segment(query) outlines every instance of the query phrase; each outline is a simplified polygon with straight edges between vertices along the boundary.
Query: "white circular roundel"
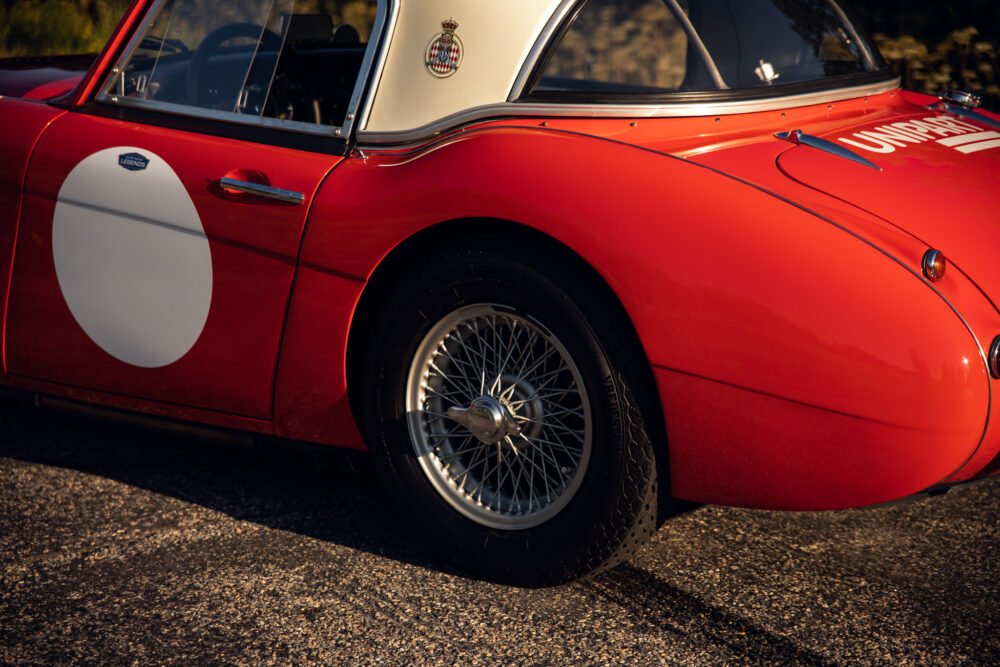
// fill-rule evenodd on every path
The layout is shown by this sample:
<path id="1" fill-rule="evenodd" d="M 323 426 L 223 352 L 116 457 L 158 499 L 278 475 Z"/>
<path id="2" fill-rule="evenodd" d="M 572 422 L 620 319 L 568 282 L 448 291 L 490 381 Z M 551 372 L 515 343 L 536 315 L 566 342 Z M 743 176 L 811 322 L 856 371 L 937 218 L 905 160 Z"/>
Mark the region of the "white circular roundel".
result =
<path id="1" fill-rule="evenodd" d="M 213 273 L 209 243 L 193 201 L 176 173 L 158 156 L 147 150 L 131 147 L 115 147 L 88 156 L 69 173 L 58 194 L 53 223 L 53 252 L 59 286 L 73 316 L 93 341 L 112 356 L 131 365 L 148 368 L 164 367 L 180 359 L 191 349 L 205 327 L 212 296 Z"/>

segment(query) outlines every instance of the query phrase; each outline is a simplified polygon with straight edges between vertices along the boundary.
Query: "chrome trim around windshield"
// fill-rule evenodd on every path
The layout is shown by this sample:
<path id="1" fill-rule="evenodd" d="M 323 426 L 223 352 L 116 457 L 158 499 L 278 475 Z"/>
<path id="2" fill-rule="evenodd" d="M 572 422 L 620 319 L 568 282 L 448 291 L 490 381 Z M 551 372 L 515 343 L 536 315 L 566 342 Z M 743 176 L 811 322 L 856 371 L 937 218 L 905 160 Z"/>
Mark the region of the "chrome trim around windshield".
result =
<path id="1" fill-rule="evenodd" d="M 388 41 L 383 39 L 385 26 L 389 13 L 395 18 L 399 0 L 377 0 L 377 12 L 349 105 L 347 109 L 344 122 L 339 126 L 330 126 L 300 121 L 293 121 L 158 101 L 126 97 L 117 94 L 113 89 L 117 79 L 122 75 L 122 69 L 139 47 L 149 23 L 156 15 L 166 0 L 154 0 L 116 64 L 94 98 L 96 102 L 119 107 L 129 107 L 243 125 L 285 130 L 298 133 L 319 135 L 347 139 L 353 130 L 375 58 L 375 53 L 379 52 L 381 64 Z"/>
<path id="2" fill-rule="evenodd" d="M 110 71 L 110 75 L 101 86 L 94 99 L 99 102 L 106 100 L 114 95 L 111 90 L 117 80 L 122 73 L 122 68 L 131 58 L 142 42 L 145 31 L 149 24 L 158 14 L 166 0 L 154 0 L 139 23 L 135 28 L 127 45 Z M 154 64 L 153 73 L 158 63 L 158 62 Z"/>
<path id="3" fill-rule="evenodd" d="M 356 134 L 360 145 L 408 145 L 432 138 L 446 131 L 490 119 L 517 117 L 615 118 L 708 117 L 771 111 L 836 102 L 881 94 L 898 89 L 900 85 L 899 77 L 894 76 L 886 81 L 859 86 L 762 99 L 713 102 L 665 104 L 608 104 L 516 103 L 508 102 L 482 106 L 464 110 L 423 126 L 409 130 L 380 132 L 361 130 Z"/>

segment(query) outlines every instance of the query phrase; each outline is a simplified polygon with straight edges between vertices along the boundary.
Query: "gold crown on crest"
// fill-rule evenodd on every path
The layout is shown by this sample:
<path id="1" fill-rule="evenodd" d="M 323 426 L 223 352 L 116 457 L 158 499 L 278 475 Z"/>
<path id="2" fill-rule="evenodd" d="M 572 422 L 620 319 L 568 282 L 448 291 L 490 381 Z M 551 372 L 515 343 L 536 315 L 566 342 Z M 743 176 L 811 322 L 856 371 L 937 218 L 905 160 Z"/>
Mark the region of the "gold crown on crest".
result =
<path id="1" fill-rule="evenodd" d="M 443 28 L 445 33 L 451 34 L 455 32 L 459 26 L 459 22 L 453 18 L 445 19 L 441 24 Z"/>

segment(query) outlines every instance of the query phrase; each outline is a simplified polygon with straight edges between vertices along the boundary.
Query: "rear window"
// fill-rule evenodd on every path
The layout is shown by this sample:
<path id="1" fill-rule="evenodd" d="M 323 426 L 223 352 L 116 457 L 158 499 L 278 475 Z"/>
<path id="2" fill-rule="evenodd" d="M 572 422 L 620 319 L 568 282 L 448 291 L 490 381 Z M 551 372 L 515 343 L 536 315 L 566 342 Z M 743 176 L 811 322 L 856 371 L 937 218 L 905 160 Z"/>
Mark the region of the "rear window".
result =
<path id="1" fill-rule="evenodd" d="M 690 92 L 755 89 L 825 80 L 875 71 L 883 65 L 864 42 L 837 3 L 825 0 L 586 0 L 551 47 L 530 93 L 585 93 L 601 95 Z"/>

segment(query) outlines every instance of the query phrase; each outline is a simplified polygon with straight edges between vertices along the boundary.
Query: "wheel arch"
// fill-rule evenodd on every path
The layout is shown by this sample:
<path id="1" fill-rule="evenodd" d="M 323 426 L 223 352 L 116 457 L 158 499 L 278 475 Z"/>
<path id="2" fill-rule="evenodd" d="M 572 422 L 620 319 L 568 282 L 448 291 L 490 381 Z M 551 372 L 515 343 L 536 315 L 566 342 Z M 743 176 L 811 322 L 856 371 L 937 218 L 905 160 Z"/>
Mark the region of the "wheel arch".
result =
<path id="1" fill-rule="evenodd" d="M 613 316 L 625 325 L 633 352 L 641 363 L 638 372 L 644 395 L 640 399 L 647 430 L 655 448 L 658 477 L 661 481 L 659 521 L 664 519 L 669 508 L 669 464 L 666 423 L 651 365 L 635 326 L 618 296 L 601 274 L 581 255 L 568 245 L 550 235 L 522 223 L 498 218 L 459 218 L 439 222 L 412 235 L 395 246 L 378 264 L 369 277 L 355 309 L 348 335 L 346 362 L 348 397 L 356 423 L 365 424 L 363 402 L 360 395 L 365 384 L 364 371 L 365 361 L 370 353 L 371 332 L 383 295 L 406 276 L 407 268 L 417 263 L 425 251 L 444 243 L 455 245 L 471 245 L 491 236 L 503 235 L 507 239 L 518 238 L 536 248 L 542 247 L 555 258 L 577 272 L 613 310 Z"/>

